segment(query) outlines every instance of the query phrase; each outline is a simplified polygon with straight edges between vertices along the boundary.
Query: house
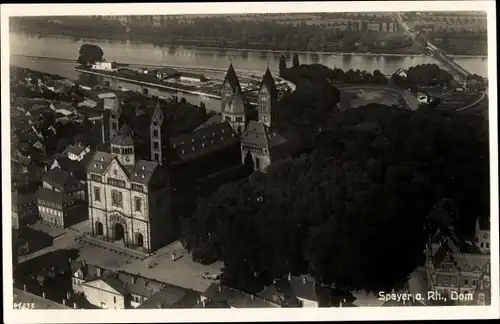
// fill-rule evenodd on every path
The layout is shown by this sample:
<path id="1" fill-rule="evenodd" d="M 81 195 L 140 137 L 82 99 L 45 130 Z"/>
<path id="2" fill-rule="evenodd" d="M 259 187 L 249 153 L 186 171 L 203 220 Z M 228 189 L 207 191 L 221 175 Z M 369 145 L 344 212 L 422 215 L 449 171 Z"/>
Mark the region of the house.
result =
<path id="1" fill-rule="evenodd" d="M 118 67 L 116 62 L 109 62 L 104 61 L 100 62 L 97 62 L 91 65 L 91 68 L 97 70 L 109 71 L 113 71 L 117 69 L 117 67 Z"/>
<path id="2" fill-rule="evenodd" d="M 95 280 L 83 283 L 82 286 L 83 294 L 90 303 L 103 309 L 123 309 L 128 308 L 129 302 L 127 291 L 124 288 L 119 280 L 114 277 L 104 277 Z"/>
<path id="3" fill-rule="evenodd" d="M 58 168 L 67 172 L 78 180 L 85 185 L 87 179 L 86 172 L 86 168 L 88 164 L 92 157 L 92 155 L 90 152 L 90 147 L 84 145 L 79 144 L 75 145 L 70 145 L 61 155 L 56 157 L 51 165 L 50 169 Z"/>
<path id="4" fill-rule="evenodd" d="M 196 306 L 196 308 L 271 308 L 279 308 L 281 305 L 272 301 L 263 298 L 256 295 L 247 293 L 218 283 L 212 283 L 205 292 L 202 293 L 199 302 Z"/>
<path id="5" fill-rule="evenodd" d="M 65 116 L 76 115 L 77 115 L 77 111 L 75 107 L 70 103 L 56 102 L 54 102 L 50 104 L 50 109 L 51 109 L 56 113 L 58 113 Z"/>
<path id="6" fill-rule="evenodd" d="M 332 290 L 326 287 L 316 284 L 315 280 L 307 275 L 303 275 L 299 277 L 293 276 L 291 274 L 286 277 L 274 280 L 273 284 L 266 287 L 258 294 L 258 296 L 283 306 L 284 307 L 304 307 L 308 308 L 325 307 L 332 307 Z"/>
<path id="7" fill-rule="evenodd" d="M 87 205 L 85 195 L 85 186 L 65 171 L 56 168 L 50 170 L 43 179 L 43 186 L 37 190 L 37 194 L 38 212 L 42 222 L 59 227 L 67 227 L 80 222 L 87 218 Z"/>
<path id="8" fill-rule="evenodd" d="M 18 229 L 24 226 L 35 223 L 38 217 L 38 213 L 37 200 L 36 194 L 28 192 L 29 193 L 17 192 L 12 192 L 12 224 L 14 228 Z"/>

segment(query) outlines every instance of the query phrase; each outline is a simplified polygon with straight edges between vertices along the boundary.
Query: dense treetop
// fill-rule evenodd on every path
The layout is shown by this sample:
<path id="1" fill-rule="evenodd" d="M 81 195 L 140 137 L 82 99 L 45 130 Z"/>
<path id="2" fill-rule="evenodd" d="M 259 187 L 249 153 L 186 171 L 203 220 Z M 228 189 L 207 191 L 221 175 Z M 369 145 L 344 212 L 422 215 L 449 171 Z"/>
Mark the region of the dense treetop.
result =
<path id="1" fill-rule="evenodd" d="M 342 112 L 335 109 L 339 91 L 332 84 L 305 71 L 296 81 L 300 81 L 297 91 L 285 99 L 288 108 L 287 112 L 279 111 L 288 124 L 282 129 L 304 141 L 299 154 L 270 166 L 266 174 L 255 173 L 249 180 L 223 187 L 208 198 L 201 199 L 193 215 L 183 219 L 183 242 L 189 250 L 210 260 L 219 259 L 225 262 L 224 281 L 234 286 L 256 291 L 274 278 L 289 273 L 311 273 L 319 282 L 335 285 L 341 289 L 387 290 L 402 285 L 416 266 L 423 262 L 423 251 L 429 234 L 425 230 L 430 209 L 441 198 L 453 199 L 462 217 L 458 229 L 463 232 L 472 228 L 476 217 L 489 213 L 488 133 L 487 122 L 481 117 L 439 112 L 429 106 L 413 113 L 375 104 Z"/>

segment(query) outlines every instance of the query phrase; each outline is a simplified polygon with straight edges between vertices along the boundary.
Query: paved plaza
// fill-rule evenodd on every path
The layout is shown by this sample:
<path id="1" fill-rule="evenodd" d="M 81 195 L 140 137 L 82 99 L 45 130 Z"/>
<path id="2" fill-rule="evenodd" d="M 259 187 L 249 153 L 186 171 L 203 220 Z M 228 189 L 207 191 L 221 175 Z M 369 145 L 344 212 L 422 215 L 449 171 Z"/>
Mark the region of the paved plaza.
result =
<path id="1" fill-rule="evenodd" d="M 97 265 L 110 270 L 120 270 L 141 275 L 141 276 L 153 279 L 201 292 L 205 291 L 213 281 L 201 277 L 203 273 L 208 272 L 211 274 L 219 274 L 223 265 L 220 261 L 210 265 L 204 265 L 194 262 L 191 257 L 178 240 L 162 248 L 152 255 L 146 258 L 141 260 L 129 255 L 117 252 L 111 249 L 100 246 L 92 245 L 79 240 L 78 237 L 88 232 L 88 222 L 83 222 L 75 226 L 73 230 L 68 230 L 56 237 L 52 246 L 46 248 L 20 258 L 21 263 L 51 252 L 59 250 L 70 250 L 74 249 L 78 250 L 78 260 L 84 260 L 88 263 Z M 114 243 L 103 242 L 103 245 L 110 245 L 112 248 Z M 176 254 L 176 261 L 172 260 L 172 253 Z"/>

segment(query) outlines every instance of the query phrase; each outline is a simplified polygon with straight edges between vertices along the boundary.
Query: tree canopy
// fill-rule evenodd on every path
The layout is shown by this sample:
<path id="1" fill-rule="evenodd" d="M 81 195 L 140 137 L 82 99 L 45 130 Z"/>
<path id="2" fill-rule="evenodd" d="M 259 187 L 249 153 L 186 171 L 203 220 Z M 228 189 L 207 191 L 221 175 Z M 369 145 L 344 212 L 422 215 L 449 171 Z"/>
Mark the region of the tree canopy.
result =
<path id="1" fill-rule="evenodd" d="M 222 187 L 209 198 L 200 200 L 192 216 L 183 220 L 183 241 L 190 251 L 224 261 L 224 279 L 229 284 L 246 289 L 250 286 L 257 290 L 272 279 L 290 272 L 295 274 L 310 273 L 321 283 L 334 284 L 341 289 L 387 290 L 401 285 L 416 266 L 423 262 L 423 252 L 428 235 L 425 231 L 427 216 L 438 199 L 449 198 L 455 202 L 461 214 L 461 229 L 471 228 L 476 216 L 489 213 L 488 134 L 485 120 L 477 116 L 447 115 L 437 111 L 421 110 L 413 112 L 374 104 L 333 114 L 313 137 L 312 152 L 271 165 L 265 175 L 256 173 L 247 181 Z"/>
<path id="2" fill-rule="evenodd" d="M 103 55 L 104 55 L 103 51 L 99 46 L 92 44 L 82 44 L 79 50 L 79 56 L 77 60 L 81 65 L 87 66 L 103 60 Z"/>

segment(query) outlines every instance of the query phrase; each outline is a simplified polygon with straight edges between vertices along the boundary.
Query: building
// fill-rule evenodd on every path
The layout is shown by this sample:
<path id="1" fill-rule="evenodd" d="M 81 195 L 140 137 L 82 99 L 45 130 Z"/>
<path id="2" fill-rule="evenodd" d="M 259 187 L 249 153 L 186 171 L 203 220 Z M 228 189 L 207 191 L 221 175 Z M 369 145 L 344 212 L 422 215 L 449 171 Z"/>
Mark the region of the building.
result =
<path id="1" fill-rule="evenodd" d="M 13 303 L 14 309 L 57 309 L 55 310 L 71 309 L 71 307 L 56 302 L 43 297 L 44 296 L 38 296 L 27 291 L 16 288 L 14 288 L 13 297 Z"/>
<path id="2" fill-rule="evenodd" d="M 428 290 L 438 292 L 452 300 L 458 294 L 464 296 L 461 300 L 454 300 L 453 302 L 460 305 L 475 304 L 489 305 L 491 296 L 490 287 L 490 275 L 489 232 L 487 222 L 480 219 L 478 219 L 476 226 L 476 231 L 474 240 L 468 240 L 461 238 L 457 238 L 453 233 L 449 234 L 440 233 L 439 237 L 434 237 L 428 245 L 426 263 L 426 269 Z"/>
<path id="3" fill-rule="evenodd" d="M 275 280 L 272 284 L 264 288 L 257 296 L 281 305 L 284 307 L 304 307 L 308 308 L 325 307 L 332 307 L 332 290 L 328 288 L 316 284 L 313 278 L 303 275 L 299 277 L 293 276 L 291 274 L 286 277 Z"/>
<path id="4" fill-rule="evenodd" d="M 125 124 L 112 139 L 110 147 L 111 152 L 96 152 L 87 169 L 87 177 L 89 197 L 89 217 L 92 228 L 92 235 L 111 241 L 121 241 L 128 247 L 142 248 L 146 252 L 154 251 L 173 240 L 173 236 L 169 208 L 169 182 L 166 171 L 160 167 L 158 162 L 139 159 L 135 151 L 135 145 L 130 128 Z"/>
<path id="5" fill-rule="evenodd" d="M 37 190 L 37 194 L 38 213 L 41 221 L 52 226 L 63 227 L 67 227 L 80 222 L 87 218 L 86 209 L 86 201 L 85 186 L 67 172 L 57 168 L 49 170 L 43 179 L 42 187 Z"/>
<path id="6" fill-rule="evenodd" d="M 208 81 L 209 79 L 202 74 L 191 73 L 187 72 L 181 72 L 179 76 L 180 81 L 185 82 L 190 82 L 195 83 Z"/>
<path id="7" fill-rule="evenodd" d="M 197 303 L 199 297 L 199 293 L 179 287 L 170 285 L 159 281 L 143 277 L 137 274 L 133 274 L 122 271 L 115 272 L 92 265 L 87 264 L 83 261 L 72 261 L 70 264 L 72 276 L 72 285 L 74 293 L 83 297 L 91 304 L 100 308 L 115 309 L 124 309 L 139 308 L 143 309 L 152 308 L 189 308 Z"/>
<path id="8" fill-rule="evenodd" d="M 37 197 L 35 193 L 31 192 L 24 193 L 22 192 L 12 192 L 12 226 L 17 229 L 24 226 L 35 223 L 37 220 L 38 216 Z"/>
<path id="9" fill-rule="evenodd" d="M 118 67 L 116 62 L 108 62 L 105 61 L 101 62 L 97 62 L 91 65 L 92 69 L 98 70 L 109 71 L 115 71 L 117 68 Z"/>
<path id="10" fill-rule="evenodd" d="M 262 122 L 249 121 L 241 135 L 241 153 L 242 163 L 249 163 L 251 158 L 252 170 L 265 172 L 266 168 L 274 161 L 278 160 L 286 156 L 288 152 L 287 147 L 287 140 L 279 134 L 272 132 L 266 124 Z"/>
<path id="11" fill-rule="evenodd" d="M 197 302 L 196 308 L 271 308 L 279 308 L 283 306 L 270 300 L 267 300 L 257 295 L 252 294 L 217 283 L 213 283 L 205 292 L 203 292 L 198 303 Z"/>

